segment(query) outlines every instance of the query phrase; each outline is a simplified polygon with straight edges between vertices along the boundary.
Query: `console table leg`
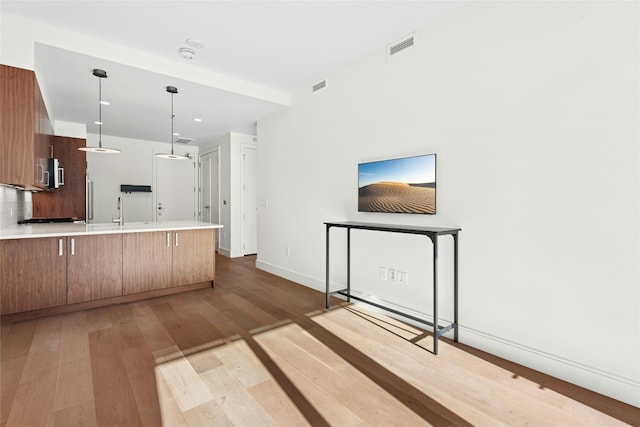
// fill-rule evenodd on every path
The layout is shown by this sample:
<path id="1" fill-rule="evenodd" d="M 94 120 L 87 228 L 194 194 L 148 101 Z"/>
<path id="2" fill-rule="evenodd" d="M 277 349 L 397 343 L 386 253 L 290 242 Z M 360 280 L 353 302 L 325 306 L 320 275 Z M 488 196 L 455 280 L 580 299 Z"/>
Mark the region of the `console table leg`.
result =
<path id="1" fill-rule="evenodd" d="M 433 322 L 434 350 L 434 354 L 437 355 L 438 353 L 438 336 L 439 332 L 438 325 L 438 239 L 436 235 L 431 239 L 433 244 Z"/>
<path id="2" fill-rule="evenodd" d="M 350 269 L 350 260 L 351 258 L 350 253 L 351 255 L 350 248 L 350 236 L 351 228 L 347 229 L 347 302 L 350 302 L 351 298 L 350 297 L 350 280 L 351 276 Z"/>
<path id="3" fill-rule="evenodd" d="M 330 227 L 328 224 L 326 227 L 326 261 L 325 259 L 326 265 L 325 275 L 326 283 L 326 290 L 325 297 L 326 299 L 325 304 L 327 310 L 330 306 L 330 285 L 329 287 L 330 279 L 329 265 L 330 259 L 330 242 L 329 235 Z"/>
<path id="4" fill-rule="evenodd" d="M 454 341 L 458 343 L 459 331 L 458 306 L 458 233 L 452 234 L 454 242 Z"/>

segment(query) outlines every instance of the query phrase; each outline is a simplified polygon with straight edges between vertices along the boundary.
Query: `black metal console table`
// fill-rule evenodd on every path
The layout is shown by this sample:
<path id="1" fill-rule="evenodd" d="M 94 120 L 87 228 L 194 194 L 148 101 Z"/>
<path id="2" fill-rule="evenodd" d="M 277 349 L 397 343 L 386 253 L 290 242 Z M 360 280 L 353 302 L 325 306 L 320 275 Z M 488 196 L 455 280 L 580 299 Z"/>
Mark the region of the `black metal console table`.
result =
<path id="1" fill-rule="evenodd" d="M 438 354 L 438 338 L 453 329 L 454 333 L 454 341 L 458 343 L 458 232 L 462 229 L 456 228 L 432 227 L 382 224 L 356 222 L 348 221 L 344 222 L 325 222 L 326 228 L 326 308 L 330 308 L 330 295 L 336 293 L 347 297 L 348 303 L 352 298 L 430 326 L 433 327 L 433 336 L 434 354 Z M 352 229 L 368 230 L 386 232 L 422 235 L 427 236 L 433 244 L 433 322 L 404 313 L 383 305 L 351 294 L 350 273 L 350 241 Z M 453 323 L 446 325 L 439 325 L 438 312 L 438 270 L 437 266 L 438 252 L 438 236 L 452 235 L 454 243 L 454 281 L 453 285 L 454 299 L 454 318 Z M 347 229 L 347 288 L 336 291 L 330 292 L 330 231 L 331 227 L 343 228 Z"/>

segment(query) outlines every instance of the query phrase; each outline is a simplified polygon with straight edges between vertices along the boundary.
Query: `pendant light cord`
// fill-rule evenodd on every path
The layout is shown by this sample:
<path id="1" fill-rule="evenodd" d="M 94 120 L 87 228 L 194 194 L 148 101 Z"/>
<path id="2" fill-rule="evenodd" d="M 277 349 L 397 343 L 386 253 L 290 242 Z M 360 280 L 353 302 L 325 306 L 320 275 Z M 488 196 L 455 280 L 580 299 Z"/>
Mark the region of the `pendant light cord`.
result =
<path id="1" fill-rule="evenodd" d="M 171 142 L 172 146 L 171 150 L 171 154 L 174 155 L 174 127 L 174 93 L 171 93 Z"/>
<path id="2" fill-rule="evenodd" d="M 102 113 L 101 115 L 102 107 L 102 97 L 101 84 L 102 78 L 99 77 L 99 148 L 102 148 L 101 134 L 102 122 Z"/>

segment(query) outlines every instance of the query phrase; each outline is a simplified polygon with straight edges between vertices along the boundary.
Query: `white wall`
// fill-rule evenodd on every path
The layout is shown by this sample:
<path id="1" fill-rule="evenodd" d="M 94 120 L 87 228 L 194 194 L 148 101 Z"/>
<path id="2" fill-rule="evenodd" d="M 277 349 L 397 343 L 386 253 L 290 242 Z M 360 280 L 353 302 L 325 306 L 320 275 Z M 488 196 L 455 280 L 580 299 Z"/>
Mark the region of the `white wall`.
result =
<path id="1" fill-rule="evenodd" d="M 241 133 L 232 132 L 200 148 L 200 152 L 204 154 L 217 146 L 219 150 L 220 166 L 220 220 L 223 227 L 220 231 L 219 253 L 232 258 L 244 256 L 242 245 L 242 170 L 241 166 L 242 158 L 241 148 L 243 145 L 256 147 L 255 136 Z"/>
<path id="2" fill-rule="evenodd" d="M 258 199 L 270 202 L 259 210 L 258 266 L 314 288 L 324 289 L 324 221 L 354 220 L 403 224 L 460 226 L 460 341 L 640 407 L 640 207 L 638 2 L 472 2 L 434 25 L 415 31 L 415 47 L 388 58 L 382 49 L 329 76 L 326 89 L 312 94 L 309 86 L 298 93 L 289 109 L 258 122 Z M 354 231 L 352 270 L 355 289 L 428 316 L 431 245 L 426 238 Z M 357 213 L 357 166 L 358 162 L 437 152 L 437 216 Z M 441 240 L 442 316 L 450 320 L 451 239 Z M 333 284 L 344 285 L 344 236 L 333 230 Z M 378 266 L 394 267 L 409 273 L 409 285 L 400 289 L 378 279 Z"/>
<path id="3" fill-rule="evenodd" d="M 154 220 L 156 201 L 155 197 L 157 192 L 154 165 L 154 153 L 170 151 L 170 144 L 166 143 L 109 136 L 102 135 L 103 146 L 123 150 L 118 154 L 105 154 L 87 153 L 88 173 L 94 185 L 94 223 L 105 223 L 118 216 L 118 212 L 116 208 L 118 197 L 122 197 L 125 203 L 125 222 L 142 222 Z M 152 193 L 120 193 L 120 184 L 145 185 L 152 185 Z M 180 154 L 189 153 L 193 158 L 197 159 L 198 147 L 175 146 L 175 153 Z M 193 192 L 193 188 L 198 185 L 195 179 L 198 175 L 194 173 L 194 179 L 178 184 L 188 191 Z M 87 137 L 87 146 L 98 146 L 98 135 L 89 133 Z M 191 217 L 183 219 L 194 219 Z"/>

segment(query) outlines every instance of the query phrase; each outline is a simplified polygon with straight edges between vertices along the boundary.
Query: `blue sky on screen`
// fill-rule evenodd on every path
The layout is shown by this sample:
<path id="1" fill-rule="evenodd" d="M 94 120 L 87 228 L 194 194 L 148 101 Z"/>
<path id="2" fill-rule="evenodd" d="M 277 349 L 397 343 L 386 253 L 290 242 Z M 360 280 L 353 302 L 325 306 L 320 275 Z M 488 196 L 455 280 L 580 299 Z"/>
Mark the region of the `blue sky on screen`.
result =
<path id="1" fill-rule="evenodd" d="M 358 187 L 360 188 L 373 183 L 382 182 L 401 182 L 413 184 L 435 182 L 435 162 L 436 156 L 432 154 L 430 155 L 419 156 L 397 159 L 393 159 L 367 163 L 358 164 Z"/>

